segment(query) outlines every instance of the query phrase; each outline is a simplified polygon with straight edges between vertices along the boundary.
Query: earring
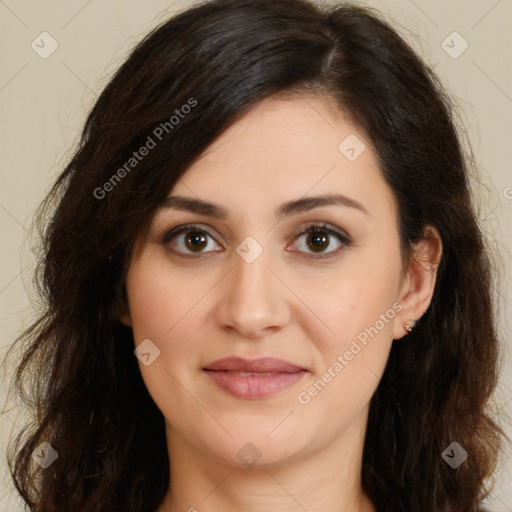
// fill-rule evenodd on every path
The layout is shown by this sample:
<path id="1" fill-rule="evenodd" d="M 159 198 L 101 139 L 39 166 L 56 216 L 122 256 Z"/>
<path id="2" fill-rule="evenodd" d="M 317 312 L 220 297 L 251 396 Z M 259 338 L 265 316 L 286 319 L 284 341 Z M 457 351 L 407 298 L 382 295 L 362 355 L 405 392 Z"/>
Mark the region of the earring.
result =
<path id="1" fill-rule="evenodd" d="M 411 332 L 416 322 L 414 319 L 410 319 L 408 322 L 404 322 L 403 324 L 403 328 L 408 332 Z"/>

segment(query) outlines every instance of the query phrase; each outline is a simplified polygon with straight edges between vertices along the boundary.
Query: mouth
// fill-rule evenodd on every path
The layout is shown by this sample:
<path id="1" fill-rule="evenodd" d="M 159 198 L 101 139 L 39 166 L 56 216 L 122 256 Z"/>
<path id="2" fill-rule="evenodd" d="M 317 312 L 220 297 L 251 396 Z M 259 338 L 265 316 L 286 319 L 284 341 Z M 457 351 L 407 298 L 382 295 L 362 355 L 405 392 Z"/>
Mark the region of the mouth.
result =
<path id="1" fill-rule="evenodd" d="M 202 369 L 206 374 L 223 391 L 238 398 L 252 400 L 259 399 L 271 396 L 295 385 L 309 371 L 301 367 L 280 359 L 272 358 L 263 358 L 251 360 L 233 357 L 219 360 Z"/>

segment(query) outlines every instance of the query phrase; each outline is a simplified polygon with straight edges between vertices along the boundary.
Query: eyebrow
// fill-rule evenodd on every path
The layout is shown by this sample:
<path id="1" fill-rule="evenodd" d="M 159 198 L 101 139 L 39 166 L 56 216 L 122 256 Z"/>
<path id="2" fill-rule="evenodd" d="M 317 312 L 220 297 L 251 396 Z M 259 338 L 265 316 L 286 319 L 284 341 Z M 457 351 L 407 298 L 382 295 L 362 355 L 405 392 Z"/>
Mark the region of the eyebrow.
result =
<path id="1" fill-rule="evenodd" d="M 293 215 L 306 212 L 318 207 L 327 206 L 343 206 L 353 208 L 369 216 L 369 214 L 366 208 L 359 202 L 351 198 L 338 194 L 331 194 L 327 195 L 306 197 L 291 201 L 280 205 L 276 212 L 276 218 L 281 219 Z M 198 199 L 175 195 L 173 196 L 168 196 L 160 206 L 165 209 L 170 208 L 186 211 L 189 211 L 200 215 L 209 216 L 219 219 L 225 219 L 229 216 L 227 210 L 220 206 L 213 203 L 203 201 Z"/>

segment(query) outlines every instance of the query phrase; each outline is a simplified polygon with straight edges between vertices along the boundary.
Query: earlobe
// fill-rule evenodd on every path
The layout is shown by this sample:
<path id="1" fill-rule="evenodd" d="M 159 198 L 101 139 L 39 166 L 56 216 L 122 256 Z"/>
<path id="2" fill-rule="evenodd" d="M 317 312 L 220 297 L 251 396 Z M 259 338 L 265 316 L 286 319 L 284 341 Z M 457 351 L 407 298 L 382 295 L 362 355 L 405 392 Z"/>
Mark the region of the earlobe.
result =
<path id="1" fill-rule="evenodd" d="M 128 327 L 132 327 L 131 317 L 130 317 L 129 313 L 126 312 L 118 317 L 119 321 L 124 325 Z"/>
<path id="2" fill-rule="evenodd" d="M 398 340 L 413 330 L 414 324 L 427 311 L 432 299 L 442 254 L 442 241 L 438 232 L 433 226 L 427 226 L 424 231 L 424 238 L 413 246 L 413 251 L 402 287 L 400 299 L 403 309 L 397 317 L 394 328 L 394 338 Z"/>
<path id="3" fill-rule="evenodd" d="M 123 296 L 116 302 L 114 315 L 115 319 L 122 323 L 124 325 L 128 327 L 132 327 L 131 317 L 128 306 Z"/>

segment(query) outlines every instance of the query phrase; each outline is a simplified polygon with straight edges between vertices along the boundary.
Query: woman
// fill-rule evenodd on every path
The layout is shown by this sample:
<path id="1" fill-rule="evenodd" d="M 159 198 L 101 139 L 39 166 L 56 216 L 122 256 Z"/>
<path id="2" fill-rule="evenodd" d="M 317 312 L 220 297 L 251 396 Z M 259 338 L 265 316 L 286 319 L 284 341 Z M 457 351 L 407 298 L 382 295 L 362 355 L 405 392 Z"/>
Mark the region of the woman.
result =
<path id="1" fill-rule="evenodd" d="M 487 414 L 487 402 L 496 384 L 497 335 L 492 312 L 490 262 L 471 202 L 467 171 L 448 102 L 435 76 L 388 24 L 368 10 L 344 4 L 326 11 L 305 0 L 214 0 L 183 12 L 152 32 L 139 44 L 102 93 L 87 120 L 77 152 L 56 183 L 40 215 L 51 214 L 46 228 L 40 279 L 47 306 L 39 320 L 19 339 L 26 344 L 15 385 L 32 384 L 24 399 L 35 404 L 37 415 L 31 430 L 11 448 L 11 464 L 16 486 L 32 511 L 252 511 L 275 510 L 465 512 L 480 510 L 503 433 Z"/>

